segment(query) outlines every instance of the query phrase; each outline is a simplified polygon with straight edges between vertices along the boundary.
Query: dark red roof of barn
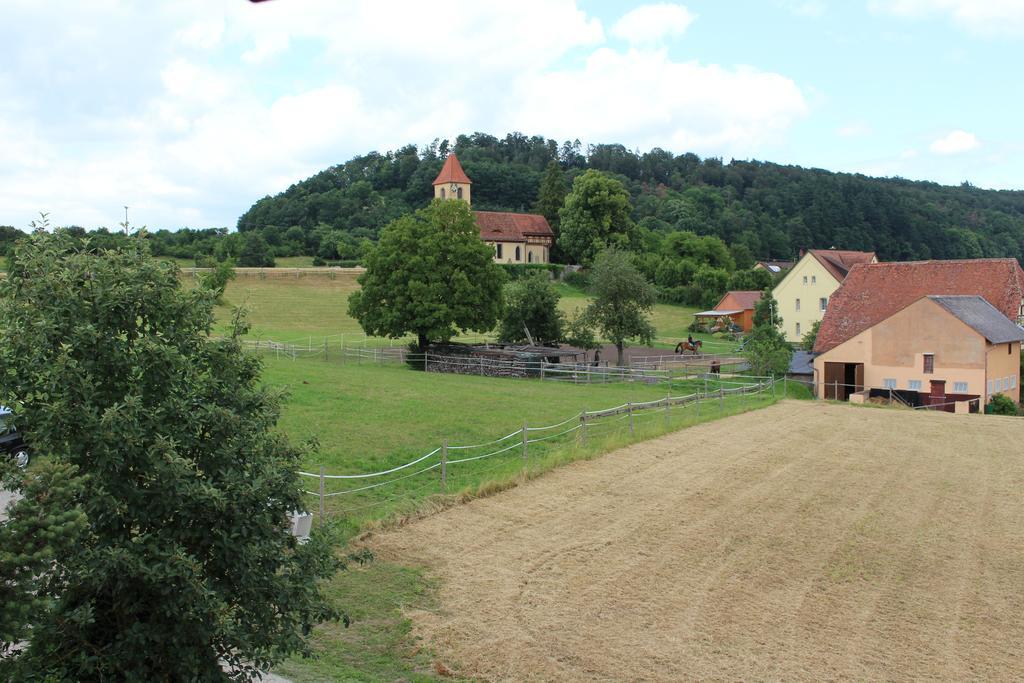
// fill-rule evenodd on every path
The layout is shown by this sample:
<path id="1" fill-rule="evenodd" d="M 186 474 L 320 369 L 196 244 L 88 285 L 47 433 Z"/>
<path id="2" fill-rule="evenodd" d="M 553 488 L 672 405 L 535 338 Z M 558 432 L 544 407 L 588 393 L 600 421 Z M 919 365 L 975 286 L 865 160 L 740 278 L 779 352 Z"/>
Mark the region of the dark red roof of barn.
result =
<path id="1" fill-rule="evenodd" d="M 827 249 L 812 249 L 808 250 L 838 282 L 842 283 L 850 270 L 854 265 L 862 263 L 871 263 L 875 258 L 875 253 L 858 251 Z"/>
<path id="2" fill-rule="evenodd" d="M 728 291 L 714 308 L 718 309 L 722 308 L 722 304 L 727 297 L 731 296 L 739 308 L 743 310 L 753 309 L 756 303 L 761 299 L 762 291 L 737 290 L 739 291 Z"/>
<path id="3" fill-rule="evenodd" d="M 831 298 L 817 335 L 814 351 L 820 354 L 835 347 L 885 319 L 920 298 L 931 295 L 976 295 L 984 298 L 1010 320 L 1016 320 L 1024 293 L 1024 273 L 1015 258 L 878 263 L 854 265 L 842 285 Z"/>
<path id="4" fill-rule="evenodd" d="M 526 241 L 527 236 L 553 238 L 554 234 L 545 217 L 541 215 L 504 212 L 474 211 L 481 238 L 486 241 Z"/>
<path id="5" fill-rule="evenodd" d="M 462 167 L 455 154 L 451 153 L 447 158 L 442 168 L 432 184 L 433 185 L 452 183 L 459 183 L 472 184 Z"/>

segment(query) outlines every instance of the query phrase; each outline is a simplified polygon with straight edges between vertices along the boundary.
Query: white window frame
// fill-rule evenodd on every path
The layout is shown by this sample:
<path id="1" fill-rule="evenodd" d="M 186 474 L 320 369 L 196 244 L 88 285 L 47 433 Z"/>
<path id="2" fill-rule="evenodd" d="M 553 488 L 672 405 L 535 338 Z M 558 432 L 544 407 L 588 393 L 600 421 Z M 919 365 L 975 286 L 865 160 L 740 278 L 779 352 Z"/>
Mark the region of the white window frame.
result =
<path id="1" fill-rule="evenodd" d="M 795 312 L 800 312 L 801 310 L 801 302 L 800 298 L 796 298 L 795 301 Z"/>
<path id="2" fill-rule="evenodd" d="M 994 380 L 990 379 L 987 381 L 988 395 L 992 395 L 995 393 L 994 388 Z"/>
<path id="3" fill-rule="evenodd" d="M 801 326 L 800 322 L 796 322 L 795 324 L 796 336 L 799 337 L 801 336 Z"/>
<path id="4" fill-rule="evenodd" d="M 908 390 L 916 391 L 920 392 L 922 389 L 922 380 L 908 380 Z"/>
<path id="5" fill-rule="evenodd" d="M 826 297 L 820 297 L 819 299 L 819 303 L 820 311 L 824 312 L 827 308 L 828 298 Z"/>
<path id="6" fill-rule="evenodd" d="M 954 382 L 954 393 L 960 394 L 964 394 L 968 392 L 968 382 Z"/>
<path id="7" fill-rule="evenodd" d="M 816 277 L 817 276 L 813 275 L 811 277 L 811 285 L 816 284 Z"/>
<path id="8" fill-rule="evenodd" d="M 897 380 L 894 378 L 883 378 L 883 389 L 897 389 Z"/>
<path id="9" fill-rule="evenodd" d="M 1010 380 L 1010 384 L 1009 388 L 1011 389 L 1015 389 L 1017 385 L 1017 377 L 1016 375 L 1012 375 L 1009 379 Z"/>
<path id="10" fill-rule="evenodd" d="M 806 285 L 808 284 L 808 277 L 809 276 L 805 275 L 803 277 L 803 284 Z"/>

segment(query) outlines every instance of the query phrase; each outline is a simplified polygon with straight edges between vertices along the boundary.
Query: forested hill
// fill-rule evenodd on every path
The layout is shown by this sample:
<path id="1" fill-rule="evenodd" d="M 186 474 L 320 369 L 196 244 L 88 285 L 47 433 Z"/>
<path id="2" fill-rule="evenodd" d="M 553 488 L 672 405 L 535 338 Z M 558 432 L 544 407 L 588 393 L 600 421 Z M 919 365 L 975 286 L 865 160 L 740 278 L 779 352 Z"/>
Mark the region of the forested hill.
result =
<path id="1" fill-rule="evenodd" d="M 480 133 L 459 136 L 452 147 L 472 180 L 475 209 L 524 211 L 534 209 L 544 168 L 554 159 L 564 168 L 567 187 L 585 169 L 598 169 L 621 179 L 632 197 L 634 221 L 654 232 L 681 230 L 720 237 L 730 245 L 744 245 L 757 257 L 789 257 L 806 247 L 876 250 L 883 260 L 1009 256 L 1024 257 L 1024 192 L 982 190 L 969 185 L 954 187 L 896 179 L 884 179 L 753 161 L 723 161 L 689 154 L 676 156 L 659 148 L 641 154 L 615 144 L 593 145 L 584 150 L 578 142 L 559 145 L 554 140 L 511 134 L 502 139 Z M 258 200 L 238 221 L 239 231 L 260 230 L 271 244 L 295 225 L 305 231 L 331 229 L 373 239 L 380 228 L 401 214 L 426 205 L 432 196 L 431 183 L 449 150 L 447 141 L 418 150 L 413 144 L 385 154 L 373 152 L 325 170 L 275 196 Z"/>

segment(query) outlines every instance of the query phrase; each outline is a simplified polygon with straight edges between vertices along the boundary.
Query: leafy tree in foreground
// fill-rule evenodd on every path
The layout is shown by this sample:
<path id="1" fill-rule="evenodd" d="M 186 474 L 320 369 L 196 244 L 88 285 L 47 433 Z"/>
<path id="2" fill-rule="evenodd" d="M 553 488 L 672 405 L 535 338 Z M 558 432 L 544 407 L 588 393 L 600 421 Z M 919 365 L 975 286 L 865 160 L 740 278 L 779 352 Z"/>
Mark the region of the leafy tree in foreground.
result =
<path id="1" fill-rule="evenodd" d="M 617 347 L 617 365 L 623 366 L 625 341 L 634 337 L 645 343 L 650 343 L 656 333 L 648 318 L 655 303 L 655 291 L 635 267 L 628 253 L 614 249 L 608 249 L 598 255 L 590 275 L 592 292 L 595 298 L 586 309 L 585 317 Z"/>
<path id="2" fill-rule="evenodd" d="M 629 193 L 621 182 L 595 170 L 588 170 L 574 180 L 572 191 L 566 197 L 564 205 L 560 212 L 560 232 L 558 244 L 568 258 L 583 264 L 590 264 L 598 253 L 608 246 L 626 247 L 633 226 Z"/>
<path id="3" fill-rule="evenodd" d="M 398 338 L 410 333 L 416 334 L 421 352 L 432 341 L 448 341 L 460 331 L 488 332 L 495 326 L 501 313 L 503 272 L 493 261 L 493 249 L 482 241 L 472 213 L 465 201 L 435 200 L 426 208 L 393 221 L 382 231 L 379 244 L 365 259 L 366 272 L 358 277 L 361 288 L 349 297 L 349 314 L 358 320 L 365 334 Z"/>
<path id="4" fill-rule="evenodd" d="M 546 273 L 536 273 L 505 285 L 504 297 L 505 301 L 504 313 L 499 328 L 499 339 L 504 342 L 521 342 L 527 340 L 524 328 L 528 330 L 535 344 L 556 343 L 562 339 L 563 331 L 563 317 L 558 308 L 559 294 L 552 285 Z"/>
<path id="5" fill-rule="evenodd" d="M 297 471 L 302 455 L 274 430 L 281 397 L 260 385 L 260 361 L 242 350 L 238 337 L 245 327 L 236 314 L 233 333 L 224 339 L 210 339 L 214 294 L 205 288 L 181 289 L 176 266 L 152 259 L 136 237 L 115 251 L 93 250 L 61 233 L 35 235 L 16 246 L 12 269 L 0 286 L 0 403 L 13 407 L 37 450 L 55 464 L 38 474 L 65 482 L 42 494 L 29 476 L 22 489 L 28 496 L 14 508 L 9 534 L 54 514 L 55 501 L 71 516 L 46 523 L 60 534 L 43 548 L 26 548 L 25 571 L 3 588 L 32 621 L 25 649 L 5 655 L 0 680 L 227 680 L 222 666 L 231 667 L 234 680 L 245 680 L 291 654 L 309 652 L 305 636 L 315 624 L 336 616 L 320 592 L 319 582 L 337 569 L 330 546 L 319 536 L 300 546 L 287 527 L 287 513 L 305 507 Z M 40 576 L 33 576 L 30 553 L 38 551 L 46 561 Z M 5 640 L 24 632 L 7 627 Z"/>
<path id="6" fill-rule="evenodd" d="M 765 290 L 761 298 L 755 305 L 752 330 L 745 340 L 744 353 L 754 373 L 758 375 L 781 375 L 787 373 L 793 354 L 792 347 L 787 343 L 781 329 L 783 322 L 778 313 L 778 306 L 769 290 Z"/>

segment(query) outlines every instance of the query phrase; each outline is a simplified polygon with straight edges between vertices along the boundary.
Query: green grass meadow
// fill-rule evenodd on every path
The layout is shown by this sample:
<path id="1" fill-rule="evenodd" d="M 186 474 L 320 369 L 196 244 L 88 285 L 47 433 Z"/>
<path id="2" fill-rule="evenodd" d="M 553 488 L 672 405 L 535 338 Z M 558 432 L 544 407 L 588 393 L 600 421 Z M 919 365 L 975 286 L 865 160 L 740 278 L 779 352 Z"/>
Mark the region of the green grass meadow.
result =
<path id="1" fill-rule="evenodd" d="M 532 438 L 551 435 L 578 424 L 578 413 L 663 398 L 669 390 L 674 397 L 705 389 L 703 380 L 675 380 L 672 385 L 633 383 L 579 385 L 561 382 L 424 373 L 399 364 L 355 363 L 333 352 L 325 356 L 293 359 L 264 354 L 264 381 L 289 393 L 278 427 L 296 443 L 314 439 L 319 446 L 307 456 L 306 471 L 345 474 L 380 472 L 407 463 L 441 446 L 443 439 L 451 446 L 483 444 L 521 429 L 524 422 L 534 428 L 569 420 L 561 429 L 530 434 Z M 362 533 L 518 485 L 564 463 L 593 457 L 630 443 L 702 422 L 761 407 L 775 401 L 770 393 L 743 397 L 733 396 L 670 410 L 637 411 L 630 431 L 628 415 L 590 422 L 584 443 L 579 430 L 530 445 L 524 461 L 519 438 L 467 450 L 449 449 L 449 460 L 479 456 L 510 445 L 505 453 L 448 466 L 446 486 L 442 487 L 439 467 L 420 473 L 421 466 L 407 468 L 383 477 L 327 482 L 326 492 L 338 494 L 326 499 L 327 529 L 342 542 L 342 552 Z M 374 560 L 338 573 L 323 587 L 327 597 L 353 619 L 349 629 L 337 623 L 323 624 L 312 633 L 315 658 L 288 660 L 274 671 L 295 681 L 412 681 L 437 679 L 433 655 L 416 640 L 404 610 L 436 608 L 436 586 L 422 568 Z M 332 277 L 322 275 L 239 277 L 228 285 L 223 306 L 218 307 L 218 332 L 224 332 L 234 306 L 246 306 L 253 339 L 281 341 L 320 348 L 326 337 L 336 349 L 343 334 L 350 344 L 397 345 L 393 340 L 365 339 L 356 321 L 347 315 L 347 296 L 359 286 L 352 273 L 338 273 Z M 652 317 L 663 346 L 685 337 L 695 309 L 658 304 Z M 587 305 L 586 293 L 559 283 L 562 310 L 569 312 Z M 316 492 L 319 480 L 306 477 L 307 490 Z M 319 498 L 309 495 L 309 510 L 317 512 Z M 388 482 L 359 492 L 352 489 Z M 438 461 L 435 455 L 421 465 Z"/>
<path id="2" fill-rule="evenodd" d="M 316 473 L 322 464 L 329 474 L 369 473 L 393 468 L 437 448 L 444 438 L 452 445 L 483 443 L 516 431 L 524 422 L 540 427 L 577 416 L 582 409 L 595 410 L 663 398 L 668 386 L 641 384 L 575 385 L 529 379 L 492 378 L 419 372 L 401 365 L 356 365 L 335 360 L 265 358 L 264 380 L 270 385 L 286 388 L 290 394 L 279 427 L 296 441 L 316 436 L 321 448 L 308 456 L 307 471 Z M 345 491 L 368 483 L 393 482 L 375 489 L 327 498 L 328 527 L 344 541 L 359 534 L 518 485 L 561 464 L 596 457 L 615 448 L 695 424 L 762 407 L 775 401 L 769 392 L 761 395 L 730 396 L 670 410 L 667 422 L 664 410 L 638 411 L 634 417 L 634 433 L 630 433 L 628 415 L 602 419 L 603 424 L 588 427 L 585 445 L 577 432 L 541 443 L 530 444 L 524 461 L 518 439 L 465 452 L 448 451 L 452 458 L 484 454 L 510 443 L 510 451 L 448 468 L 447 488 L 442 488 L 438 469 L 406 478 L 413 467 L 383 478 L 327 486 L 327 492 Z M 333 622 L 313 631 L 314 659 L 291 659 L 274 671 L 295 681 L 434 680 L 433 656 L 415 637 L 404 609 L 434 609 L 437 594 L 432 579 L 421 568 L 376 561 L 338 573 L 325 587 L 325 594 L 354 619 L 349 629 Z M 705 387 L 702 380 L 673 381 L 671 392 L 677 397 Z M 316 491 L 317 479 L 307 479 L 310 491 Z M 790 398 L 798 397 L 796 385 L 789 385 Z M 310 508 L 315 510 L 319 499 L 309 495 Z"/>

